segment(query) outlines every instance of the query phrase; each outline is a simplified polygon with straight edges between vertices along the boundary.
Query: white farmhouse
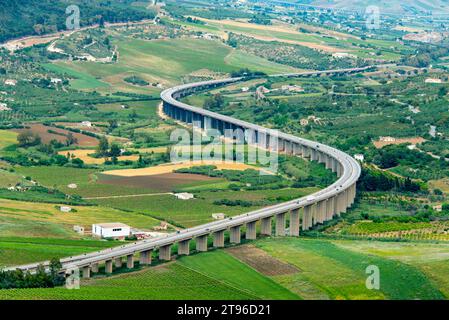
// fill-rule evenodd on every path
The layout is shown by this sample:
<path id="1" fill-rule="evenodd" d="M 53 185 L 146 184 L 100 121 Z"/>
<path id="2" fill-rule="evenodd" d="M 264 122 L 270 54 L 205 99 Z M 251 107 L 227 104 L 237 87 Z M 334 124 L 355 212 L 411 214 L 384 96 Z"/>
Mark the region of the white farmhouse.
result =
<path id="1" fill-rule="evenodd" d="M 17 80 L 12 79 L 8 79 L 6 80 L 5 80 L 4 84 L 7 85 L 12 86 L 16 86 L 17 82 Z"/>
<path id="2" fill-rule="evenodd" d="M 362 154 L 355 154 L 354 156 L 355 160 L 362 162 L 364 162 L 364 155 Z"/>
<path id="3" fill-rule="evenodd" d="M 175 197 L 179 200 L 189 200 L 194 199 L 194 195 L 190 193 L 177 193 L 179 194 L 175 194 Z"/>
<path id="4" fill-rule="evenodd" d="M 0 103 L 0 111 L 9 111 L 11 110 L 7 105 L 6 103 Z"/>
<path id="5" fill-rule="evenodd" d="M 67 206 L 61 206 L 60 209 L 61 212 L 66 213 L 70 213 L 72 210 L 72 208 Z"/>
<path id="6" fill-rule="evenodd" d="M 62 79 L 58 78 L 51 78 L 51 83 L 56 84 L 56 85 L 62 83 Z"/>
<path id="7" fill-rule="evenodd" d="M 89 121 L 82 121 L 81 126 L 88 127 L 92 127 L 92 123 Z"/>
<path id="8" fill-rule="evenodd" d="M 131 231 L 131 227 L 122 223 L 103 223 L 101 224 L 93 224 L 92 227 L 92 232 L 93 236 L 96 236 L 101 238 L 105 238 L 124 239 L 130 235 Z"/>

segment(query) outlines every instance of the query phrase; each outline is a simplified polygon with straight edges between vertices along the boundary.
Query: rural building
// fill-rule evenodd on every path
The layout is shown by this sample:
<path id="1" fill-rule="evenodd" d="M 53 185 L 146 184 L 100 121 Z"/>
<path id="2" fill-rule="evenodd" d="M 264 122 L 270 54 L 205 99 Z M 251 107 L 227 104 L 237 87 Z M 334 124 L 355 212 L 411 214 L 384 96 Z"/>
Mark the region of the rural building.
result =
<path id="1" fill-rule="evenodd" d="M 0 103 L 0 111 L 9 111 L 11 110 L 7 105 L 6 103 Z"/>
<path id="2" fill-rule="evenodd" d="M 386 142 L 394 142 L 397 140 L 393 137 L 387 136 L 384 137 L 382 135 L 379 139 L 379 141 Z"/>
<path id="3" fill-rule="evenodd" d="M 175 197 L 179 200 L 189 200 L 194 199 L 194 195 L 190 193 L 177 193 L 179 194 L 175 194 Z"/>
<path id="4" fill-rule="evenodd" d="M 224 217 L 226 217 L 224 213 L 215 213 L 217 214 L 212 214 L 212 217 L 217 220 L 222 220 L 226 218 Z"/>
<path id="5" fill-rule="evenodd" d="M 77 233 L 81 235 L 84 235 L 85 229 L 83 226 L 75 225 L 73 228 L 73 230 Z"/>
<path id="6" fill-rule="evenodd" d="M 425 83 L 437 84 L 441 84 L 442 82 L 442 80 L 441 79 L 431 78 L 427 78 L 425 81 Z"/>
<path id="7" fill-rule="evenodd" d="M 303 126 L 307 126 L 309 123 L 308 119 L 301 119 L 300 121 L 300 125 Z"/>
<path id="8" fill-rule="evenodd" d="M 249 87 L 242 87 L 241 90 L 243 92 L 248 92 L 249 91 Z"/>
<path id="9" fill-rule="evenodd" d="M 17 80 L 12 79 L 8 79 L 6 80 L 5 80 L 4 84 L 7 85 L 12 86 L 16 86 L 17 82 Z"/>
<path id="10" fill-rule="evenodd" d="M 60 209 L 61 212 L 68 213 L 72 211 L 72 208 L 67 206 L 61 206 Z"/>
<path id="11" fill-rule="evenodd" d="M 89 121 L 82 121 L 81 126 L 88 127 L 92 127 L 92 123 Z"/>
<path id="12" fill-rule="evenodd" d="M 442 205 L 441 204 L 433 206 L 433 210 L 438 211 L 436 212 L 441 212 L 442 210 Z"/>
<path id="13" fill-rule="evenodd" d="M 355 154 L 354 157 L 355 159 L 361 162 L 364 162 L 364 155 L 362 154 Z"/>
<path id="14" fill-rule="evenodd" d="M 58 78 L 51 78 L 51 83 L 55 84 L 59 84 L 62 83 L 62 79 Z"/>
<path id="15" fill-rule="evenodd" d="M 124 239 L 130 235 L 131 233 L 131 227 L 122 223 L 104 223 L 102 224 L 93 224 L 92 227 L 92 234 L 95 236 L 102 238 Z"/>
<path id="16" fill-rule="evenodd" d="M 352 54 L 345 52 L 337 52 L 333 54 L 332 53 L 332 57 L 337 59 L 348 58 L 356 58 L 356 56 Z"/>
<path id="17" fill-rule="evenodd" d="M 168 226 L 169 225 L 165 222 L 163 220 L 159 226 L 156 226 L 152 228 L 155 230 L 159 230 L 157 231 L 163 230 L 167 230 Z"/>

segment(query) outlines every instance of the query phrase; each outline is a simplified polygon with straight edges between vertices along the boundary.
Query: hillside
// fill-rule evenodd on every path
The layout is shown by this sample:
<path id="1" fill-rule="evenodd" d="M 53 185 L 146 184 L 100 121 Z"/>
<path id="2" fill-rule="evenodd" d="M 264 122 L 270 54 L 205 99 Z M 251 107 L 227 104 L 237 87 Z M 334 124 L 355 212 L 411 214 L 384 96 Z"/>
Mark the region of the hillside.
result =
<path id="1" fill-rule="evenodd" d="M 65 9 L 70 5 L 78 5 L 80 9 L 80 25 L 84 26 L 98 23 L 103 19 L 108 22 L 114 22 L 131 21 L 154 17 L 154 11 L 147 9 L 147 4 L 140 1 L 138 6 L 131 0 L 113 0 L 109 1 L 101 0 L 76 0 L 72 1 L 62 0 L 11 0 L 9 1 L 2 1 L 0 8 L 0 42 L 15 38 L 31 35 L 37 35 L 56 32 L 66 29 L 66 20 L 68 16 Z"/>
<path id="2" fill-rule="evenodd" d="M 445 0 L 388 0 L 390 1 L 382 0 L 381 1 L 375 0 L 317 0 L 313 1 L 299 1 L 307 4 L 335 9 L 339 9 L 363 11 L 370 5 L 378 6 L 382 12 L 390 14 L 414 14 L 425 13 L 431 11 L 440 14 L 449 14 L 449 1 Z"/>

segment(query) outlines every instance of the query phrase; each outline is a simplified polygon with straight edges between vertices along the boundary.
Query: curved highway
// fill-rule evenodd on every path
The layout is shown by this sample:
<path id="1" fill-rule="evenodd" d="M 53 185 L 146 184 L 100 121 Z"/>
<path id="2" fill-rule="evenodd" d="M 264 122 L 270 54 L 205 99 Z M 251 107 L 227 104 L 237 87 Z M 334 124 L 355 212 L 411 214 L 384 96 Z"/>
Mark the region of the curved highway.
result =
<path id="1" fill-rule="evenodd" d="M 331 219 L 345 211 L 354 201 L 356 189 L 356 184 L 361 172 L 360 164 L 347 154 L 329 146 L 316 142 L 300 138 L 290 134 L 280 132 L 276 135 L 279 143 L 276 151 L 284 152 L 322 163 L 329 169 L 337 174 L 338 180 L 331 185 L 309 196 L 257 210 L 223 220 L 216 221 L 170 234 L 160 238 L 143 240 L 104 250 L 61 259 L 62 271 L 67 272 L 77 268 L 83 270 L 83 276 L 87 278 L 91 272 L 98 272 L 98 266 L 104 262 L 106 273 L 112 273 L 112 263 L 115 262 L 116 267 L 121 266 L 122 257 L 127 257 L 127 265 L 131 268 L 134 264 L 134 255 L 139 254 L 141 264 L 151 264 L 151 252 L 158 250 L 160 259 L 165 260 L 171 260 L 171 248 L 172 244 L 178 244 L 178 254 L 189 254 L 189 249 L 188 245 L 190 240 L 196 240 L 198 251 L 207 251 L 207 236 L 212 235 L 214 239 L 214 247 L 224 247 L 224 231 L 230 231 L 232 243 L 240 243 L 240 228 L 246 226 L 246 238 L 255 239 L 256 233 L 255 224 L 260 221 L 262 234 L 272 234 L 272 218 L 275 218 L 276 226 L 275 230 L 276 235 L 281 236 L 285 235 L 285 216 L 290 212 L 290 235 L 298 237 L 300 226 L 305 230 Z M 232 78 L 181 85 L 161 92 L 164 113 L 173 118 L 194 125 L 194 120 L 198 120 L 201 124 L 201 130 L 214 129 L 236 129 L 253 130 L 265 138 L 250 142 L 260 147 L 270 148 L 266 141 L 271 140 L 272 130 L 250 123 L 182 103 L 178 99 L 198 91 L 209 89 L 244 80 L 246 78 Z M 293 77 L 354 73 L 365 71 L 373 67 L 298 73 L 274 76 Z M 26 271 L 34 272 L 40 264 L 48 269 L 49 261 L 37 263 L 7 268 L 5 270 L 19 269 Z"/>

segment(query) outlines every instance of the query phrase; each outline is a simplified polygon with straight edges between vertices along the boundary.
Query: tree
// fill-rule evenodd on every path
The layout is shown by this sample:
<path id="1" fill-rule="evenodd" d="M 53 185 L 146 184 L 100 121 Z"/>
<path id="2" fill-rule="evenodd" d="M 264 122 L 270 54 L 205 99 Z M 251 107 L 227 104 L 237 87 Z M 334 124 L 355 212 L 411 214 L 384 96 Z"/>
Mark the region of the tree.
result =
<path id="1" fill-rule="evenodd" d="M 66 140 L 66 145 L 69 146 L 73 144 L 76 144 L 78 141 L 73 134 L 74 133 L 69 132 L 67 135 Z"/>
<path id="2" fill-rule="evenodd" d="M 29 130 L 27 130 L 22 132 L 17 136 L 17 140 L 20 147 L 28 147 L 38 145 L 41 143 L 41 139 L 39 135 Z"/>
<path id="3" fill-rule="evenodd" d="M 110 148 L 109 156 L 113 157 L 117 157 L 121 155 L 121 151 L 120 147 L 116 144 L 115 143 L 111 145 L 111 150 Z"/>
<path id="4" fill-rule="evenodd" d="M 100 139 L 98 147 L 96 152 L 99 157 L 104 157 L 108 156 L 109 144 L 109 143 L 106 137 L 102 136 Z"/>

